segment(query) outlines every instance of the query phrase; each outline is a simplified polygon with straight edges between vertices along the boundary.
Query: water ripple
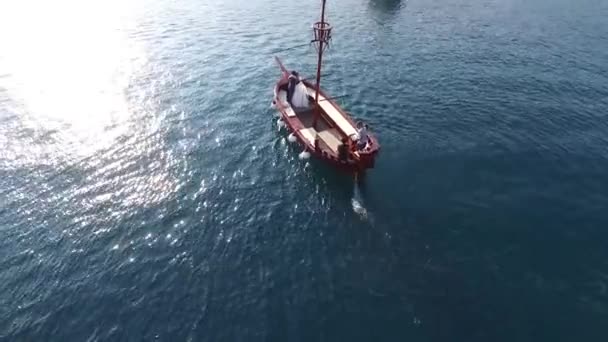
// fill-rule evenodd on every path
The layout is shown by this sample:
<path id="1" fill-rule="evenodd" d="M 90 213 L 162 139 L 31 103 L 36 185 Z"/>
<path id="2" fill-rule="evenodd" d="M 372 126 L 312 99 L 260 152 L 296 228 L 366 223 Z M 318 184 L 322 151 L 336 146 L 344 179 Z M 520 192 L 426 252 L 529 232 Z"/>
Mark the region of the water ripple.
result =
<path id="1" fill-rule="evenodd" d="M 272 53 L 310 41 L 310 25 L 318 14 L 318 2 L 277 3 L 269 0 L 208 2 L 132 1 L 81 5 L 63 0 L 33 11 L 26 5 L 0 5 L 0 28 L 15 35 L 0 38 L 0 248 L 0 339 L 120 340 L 127 336 L 147 340 L 287 340 L 370 340 L 385 336 L 432 340 L 525 340 L 531 330 L 539 339 L 575 338 L 594 340 L 606 313 L 605 213 L 608 157 L 605 119 L 608 94 L 605 5 L 568 5 L 562 1 L 548 5 L 540 1 L 426 2 L 382 0 L 329 2 L 329 20 L 335 25 L 334 44 L 327 54 L 325 85 L 355 118 L 368 122 L 384 148 L 377 165 L 356 188 L 352 179 L 311 159 L 298 159 L 301 148 L 289 142 L 268 106 L 277 72 Z M 313 76 L 316 61 L 313 50 L 305 47 L 277 53 L 289 67 Z M 541 315 L 549 322 L 544 327 L 533 326 Z M 386 333 L 372 335 L 371 324 Z"/>

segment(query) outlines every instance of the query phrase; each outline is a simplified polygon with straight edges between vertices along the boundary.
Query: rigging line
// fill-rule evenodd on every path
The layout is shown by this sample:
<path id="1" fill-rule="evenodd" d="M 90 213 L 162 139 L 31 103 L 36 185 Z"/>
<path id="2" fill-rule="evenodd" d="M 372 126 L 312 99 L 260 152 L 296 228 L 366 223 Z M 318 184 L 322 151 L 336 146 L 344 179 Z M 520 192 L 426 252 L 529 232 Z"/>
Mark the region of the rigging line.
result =
<path id="1" fill-rule="evenodd" d="M 287 51 L 298 48 L 303 47 L 309 46 L 311 44 L 302 44 L 294 46 L 288 48 L 276 50 L 272 52 L 271 53 L 271 54 L 275 54 L 281 52 Z"/>
<path id="2" fill-rule="evenodd" d="M 316 76 L 308 76 L 310 77 L 303 78 L 300 80 L 305 80 L 310 81 L 315 80 Z M 325 73 L 320 76 L 325 77 L 332 75 L 331 74 L 333 73 Z M 316 85 L 315 86 L 316 88 Z"/>

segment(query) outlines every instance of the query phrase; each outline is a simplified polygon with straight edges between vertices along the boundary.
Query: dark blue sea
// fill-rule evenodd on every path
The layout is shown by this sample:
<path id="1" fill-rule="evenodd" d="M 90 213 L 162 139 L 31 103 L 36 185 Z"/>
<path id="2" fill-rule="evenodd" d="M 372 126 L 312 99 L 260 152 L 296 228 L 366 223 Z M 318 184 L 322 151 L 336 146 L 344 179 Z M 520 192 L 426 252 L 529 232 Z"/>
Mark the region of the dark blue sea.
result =
<path id="1" fill-rule="evenodd" d="M 321 86 L 358 120 L 366 121 L 383 146 L 375 167 L 357 181 L 313 159 L 301 158 L 302 148 L 290 142 L 270 104 L 279 73 L 274 56 L 305 77 L 315 75 L 316 51 L 309 44 L 321 1 L 222 0 L 130 0 L 82 1 L 3 0 L 0 4 L 0 341 L 350 341 L 577 342 L 608 341 L 608 1 L 600 0 L 328 0 L 327 19 L 334 26 L 333 43 L 326 55 Z"/>

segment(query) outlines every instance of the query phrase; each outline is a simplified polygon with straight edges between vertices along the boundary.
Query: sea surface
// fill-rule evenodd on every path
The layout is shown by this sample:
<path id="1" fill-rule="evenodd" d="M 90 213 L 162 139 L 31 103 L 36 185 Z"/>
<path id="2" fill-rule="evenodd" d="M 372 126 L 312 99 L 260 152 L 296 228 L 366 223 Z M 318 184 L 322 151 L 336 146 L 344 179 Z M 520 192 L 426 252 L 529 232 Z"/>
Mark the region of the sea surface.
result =
<path id="1" fill-rule="evenodd" d="M 327 20 L 334 25 L 333 44 L 326 55 L 322 86 L 357 119 L 365 121 L 383 146 L 376 167 L 355 183 L 352 177 L 301 155 L 302 148 L 290 142 L 271 105 L 272 88 L 279 75 L 274 56 L 305 76 L 314 76 L 316 60 L 310 25 L 318 19 L 320 1 L 284 0 L 153 0 L 55 1 L 3 0 L 0 4 L 0 341 L 480 341 L 608 341 L 608 1 L 600 0 L 328 0 Z"/>

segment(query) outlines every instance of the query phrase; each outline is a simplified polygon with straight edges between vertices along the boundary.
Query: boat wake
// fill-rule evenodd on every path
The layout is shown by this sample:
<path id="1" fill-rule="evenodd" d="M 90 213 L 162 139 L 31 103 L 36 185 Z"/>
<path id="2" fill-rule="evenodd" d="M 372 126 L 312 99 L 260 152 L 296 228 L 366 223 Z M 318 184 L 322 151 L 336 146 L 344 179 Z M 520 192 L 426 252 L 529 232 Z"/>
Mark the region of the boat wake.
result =
<path id="1" fill-rule="evenodd" d="M 352 207 L 354 212 L 364 219 L 367 219 L 367 210 L 357 198 L 353 197 L 351 200 Z"/>
<path id="2" fill-rule="evenodd" d="M 354 186 L 353 192 L 353 196 L 351 199 L 351 203 L 353 212 L 360 216 L 361 219 L 365 220 L 369 220 L 371 219 L 370 215 L 365 207 L 362 194 L 361 193 L 358 182 L 355 181 Z"/>

